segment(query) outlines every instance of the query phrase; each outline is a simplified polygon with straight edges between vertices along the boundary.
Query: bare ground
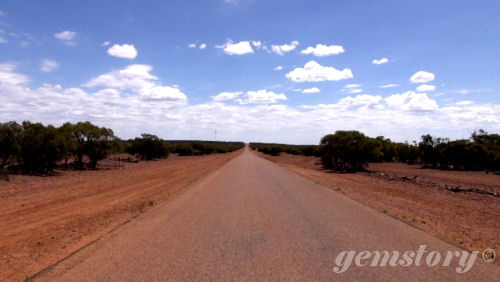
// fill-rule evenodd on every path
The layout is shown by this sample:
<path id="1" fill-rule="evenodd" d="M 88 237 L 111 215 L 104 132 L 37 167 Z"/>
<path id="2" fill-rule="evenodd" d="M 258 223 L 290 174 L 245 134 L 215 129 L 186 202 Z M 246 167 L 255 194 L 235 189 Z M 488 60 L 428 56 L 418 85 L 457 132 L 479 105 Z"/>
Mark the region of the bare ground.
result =
<path id="1" fill-rule="evenodd" d="M 171 195 L 180 192 L 187 186 L 220 167 L 242 152 L 238 151 L 233 153 L 207 156 L 185 157 L 172 156 L 166 160 L 136 163 L 126 163 L 124 168 L 118 169 L 87 171 L 58 171 L 56 176 L 43 177 L 29 176 L 11 176 L 11 182 L 0 180 L 0 281 L 22 280 L 53 264 L 126 222 L 153 206 L 166 200 Z"/>
<path id="2" fill-rule="evenodd" d="M 321 167 L 319 158 L 283 154 L 277 157 L 271 156 L 256 152 L 261 156 L 283 166 L 312 180 L 317 183 L 331 188 L 380 211 L 400 219 L 407 223 L 466 250 L 477 250 L 481 252 L 486 248 L 492 248 L 498 255 L 500 251 L 500 199 L 498 195 L 500 191 L 500 176 L 483 172 L 470 172 L 448 171 L 421 168 L 404 164 L 392 164 L 384 163 L 370 164 L 368 170 L 371 172 L 348 174 L 340 174 L 325 170 Z M 448 189 L 455 187 L 487 192 L 486 194 L 475 192 L 454 192 Z"/>

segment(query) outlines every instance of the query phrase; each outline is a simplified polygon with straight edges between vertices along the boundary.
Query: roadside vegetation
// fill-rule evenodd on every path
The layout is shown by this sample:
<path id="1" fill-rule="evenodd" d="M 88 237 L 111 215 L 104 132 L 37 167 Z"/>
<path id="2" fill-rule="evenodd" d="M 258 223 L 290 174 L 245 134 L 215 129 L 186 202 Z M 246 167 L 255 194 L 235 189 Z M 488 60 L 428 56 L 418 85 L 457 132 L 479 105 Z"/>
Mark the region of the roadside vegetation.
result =
<path id="1" fill-rule="evenodd" d="M 13 121 L 0 124 L 0 177 L 5 178 L 9 172 L 20 171 L 26 173 L 44 175 L 49 174 L 57 167 L 68 169 L 71 168 L 81 170 L 88 168 L 95 169 L 100 161 L 111 155 L 117 155 L 126 153 L 135 157 L 135 159 L 146 160 L 163 159 L 168 157 L 170 153 L 176 153 L 181 156 L 202 155 L 231 152 L 245 147 L 243 142 L 181 141 L 177 140 L 171 141 L 163 140 L 153 134 L 143 134 L 135 139 L 123 140 L 115 136 L 112 129 L 97 126 L 89 122 L 65 123 L 59 127 L 26 121 L 19 123 Z"/>
<path id="2" fill-rule="evenodd" d="M 277 156 L 282 152 L 298 155 L 315 156 L 320 157 L 323 168 L 346 172 L 365 170 L 369 162 L 399 162 L 411 164 L 419 164 L 423 167 L 456 170 L 475 170 L 500 171 L 500 134 L 489 134 L 483 130 L 473 131 L 469 139 L 451 141 L 446 138 L 435 137 L 428 134 L 422 136 L 419 143 L 395 142 L 381 135 L 375 138 L 369 137 L 358 131 L 337 131 L 333 134 L 328 134 L 322 138 L 319 145 L 295 145 L 264 143 L 250 143 L 251 148 L 270 155 Z"/>

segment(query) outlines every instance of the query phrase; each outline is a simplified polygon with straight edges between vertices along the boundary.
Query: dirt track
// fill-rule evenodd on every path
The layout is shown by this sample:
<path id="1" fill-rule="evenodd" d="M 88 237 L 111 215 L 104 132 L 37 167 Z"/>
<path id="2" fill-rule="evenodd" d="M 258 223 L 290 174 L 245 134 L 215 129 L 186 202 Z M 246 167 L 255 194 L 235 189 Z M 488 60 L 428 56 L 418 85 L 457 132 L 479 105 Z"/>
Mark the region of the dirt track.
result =
<path id="1" fill-rule="evenodd" d="M 137 281 L 178 280 L 283 280 L 287 281 L 339 280 L 411 280 L 415 281 L 448 280 L 491 280 L 500 277 L 500 269 L 494 265 L 487 264 L 479 257 L 471 271 L 465 274 L 457 274 L 453 262 L 451 267 L 358 267 L 341 274 L 332 273 L 336 255 L 343 250 L 397 250 L 402 251 L 415 250 L 423 243 L 429 249 L 443 252 L 457 248 L 391 217 L 350 199 L 332 190 L 319 185 L 271 162 L 246 151 L 216 172 L 198 182 L 185 192 L 168 202 L 156 206 L 133 221 L 53 267 L 46 270 L 34 278 L 47 281 L 116 281 L 133 280 Z"/>
<path id="2" fill-rule="evenodd" d="M 184 157 L 172 156 L 166 160 L 126 164 L 124 169 L 88 171 L 61 171 L 59 176 L 42 177 L 26 176 L 13 176 L 11 182 L 0 181 L 0 281 L 23 280 L 77 250 L 139 214 L 164 201 L 201 177 L 220 167 L 242 151 L 227 154 L 206 156 Z"/>

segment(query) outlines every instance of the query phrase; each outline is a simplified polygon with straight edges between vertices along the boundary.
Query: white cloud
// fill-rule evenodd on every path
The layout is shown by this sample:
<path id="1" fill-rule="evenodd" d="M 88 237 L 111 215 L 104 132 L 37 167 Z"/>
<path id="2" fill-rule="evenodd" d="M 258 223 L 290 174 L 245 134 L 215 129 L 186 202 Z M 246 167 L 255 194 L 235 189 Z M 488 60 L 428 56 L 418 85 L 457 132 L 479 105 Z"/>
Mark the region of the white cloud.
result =
<path id="1" fill-rule="evenodd" d="M 114 44 L 113 46 L 108 49 L 107 53 L 111 56 L 122 58 L 131 59 L 135 59 L 138 54 L 138 53 L 134 45 L 125 44 L 121 45 L 118 44 Z"/>
<path id="2" fill-rule="evenodd" d="M 59 64 L 57 61 L 49 59 L 44 59 L 40 68 L 40 70 L 46 72 L 50 72 L 58 68 L 59 68 Z"/>
<path id="3" fill-rule="evenodd" d="M 110 41 L 106 41 L 102 43 L 101 46 L 108 46 L 112 43 Z"/>
<path id="4" fill-rule="evenodd" d="M 238 97 L 244 92 L 240 91 L 237 91 L 235 92 L 222 92 L 215 96 L 212 96 L 212 100 L 217 101 L 224 101 L 236 99 Z"/>
<path id="5" fill-rule="evenodd" d="M 488 92 L 492 92 L 495 90 L 492 88 L 481 88 L 477 89 L 462 89 L 455 92 L 462 95 L 465 95 L 473 93 L 481 93 Z"/>
<path id="6" fill-rule="evenodd" d="M 427 94 L 423 93 L 419 94 L 413 91 L 408 91 L 401 94 L 395 94 L 388 97 L 384 99 L 387 104 L 392 107 L 396 107 L 403 110 L 418 111 L 431 111 L 436 110 L 439 108 L 436 102 L 428 97 Z"/>
<path id="7" fill-rule="evenodd" d="M 221 45 L 217 45 L 216 48 L 218 48 L 223 49 L 223 50 L 226 54 L 233 55 L 242 55 L 254 53 L 254 50 L 253 50 L 249 41 L 242 41 L 237 43 L 233 43 L 230 39 L 225 44 Z"/>
<path id="8" fill-rule="evenodd" d="M 188 48 L 195 48 L 198 46 L 194 43 L 190 43 L 189 45 L 188 43 Z"/>
<path id="9" fill-rule="evenodd" d="M 281 66 L 277 66 L 273 69 L 278 71 L 283 69 L 283 67 Z"/>
<path id="10" fill-rule="evenodd" d="M 72 40 L 76 36 L 76 32 L 70 31 L 61 31 L 63 32 L 55 33 L 54 32 L 54 37 L 57 38 L 61 40 Z"/>
<path id="11" fill-rule="evenodd" d="M 124 69 L 117 71 L 113 71 L 99 76 L 85 83 L 84 86 L 91 88 L 99 87 L 107 89 L 126 90 L 145 100 L 154 100 L 177 101 L 185 102 L 187 99 L 186 95 L 180 91 L 177 87 L 164 86 L 158 83 L 158 78 L 150 73 L 152 71 L 152 67 L 148 65 L 135 64 L 128 66 Z"/>
<path id="12" fill-rule="evenodd" d="M 356 129 L 370 136 L 384 135 L 396 141 L 417 140 L 425 133 L 452 138 L 463 138 L 471 133 L 471 128 L 483 128 L 490 132 L 500 132 L 500 105 L 496 103 L 457 103 L 441 106 L 432 106 L 438 103 L 421 93 L 410 92 L 391 95 L 385 99 L 372 95 L 360 95 L 339 99 L 337 103 L 294 106 L 278 103 L 248 103 L 246 95 L 242 94 L 232 102 L 211 101 L 198 104 L 190 104 L 181 96 L 173 100 L 174 94 L 164 94 L 173 89 L 153 88 L 162 85 L 159 78 L 151 74 L 152 67 L 145 65 L 133 65 L 120 70 L 105 73 L 89 81 L 94 83 L 96 88 L 62 87 L 57 85 L 45 84 L 32 87 L 29 77 L 17 71 L 14 63 L 0 64 L 0 119 L 4 121 L 13 120 L 30 120 L 59 125 L 67 121 L 74 122 L 88 120 L 101 126 L 111 127 L 120 138 L 132 138 L 143 132 L 151 133 L 167 139 L 211 139 L 214 128 L 222 140 L 233 140 L 309 144 L 317 144 L 321 137 L 338 129 Z M 285 99 L 274 99 L 281 102 Z"/>
<path id="13" fill-rule="evenodd" d="M 339 54 L 345 52 L 344 48 L 342 46 L 336 45 L 331 45 L 329 46 L 321 44 L 317 44 L 316 47 L 309 47 L 301 51 L 302 54 L 312 54 L 317 57 L 333 55 Z"/>
<path id="14" fill-rule="evenodd" d="M 199 45 L 199 49 L 204 49 L 208 46 L 207 45 L 206 43 L 202 43 Z"/>
<path id="15" fill-rule="evenodd" d="M 388 59 L 384 57 L 384 58 L 378 60 L 376 59 L 372 60 L 372 64 L 378 65 L 387 63 L 388 62 L 390 61 Z"/>
<path id="16" fill-rule="evenodd" d="M 69 46 L 73 46 L 75 44 L 72 40 L 76 37 L 76 33 L 77 32 L 65 30 L 67 31 L 63 31 L 56 33 L 54 33 L 54 37 L 60 40 Z"/>
<path id="17" fill-rule="evenodd" d="M 423 92 L 432 91 L 436 90 L 436 86 L 435 85 L 423 84 L 421 85 L 420 85 L 415 89 L 419 92 Z"/>
<path id="18" fill-rule="evenodd" d="M 15 72 L 16 66 L 15 64 L 11 63 L 2 63 L 4 64 L 0 64 L 0 84 L 3 82 L 15 86 L 26 84 L 29 81 L 27 76 L 20 74 Z"/>
<path id="19" fill-rule="evenodd" d="M 304 68 L 297 68 L 286 74 L 286 77 L 293 81 L 298 82 L 309 82 L 332 81 L 336 81 L 346 79 L 353 78 L 353 75 L 351 69 L 346 68 L 340 71 L 332 67 L 322 66 L 314 61 L 310 61 L 304 65 Z"/>
<path id="20" fill-rule="evenodd" d="M 260 49 L 262 45 L 261 41 L 252 41 L 252 45 L 257 49 Z"/>
<path id="21" fill-rule="evenodd" d="M 343 98 L 339 100 L 338 105 L 347 106 L 349 106 L 370 105 L 370 106 L 378 104 L 382 99 L 382 97 L 380 96 L 366 95 L 357 95 L 356 97 L 352 97 L 350 96 Z"/>
<path id="22" fill-rule="evenodd" d="M 385 84 L 387 85 L 382 85 L 378 87 L 380 88 L 391 88 L 401 86 L 398 84 Z"/>
<path id="23" fill-rule="evenodd" d="M 344 86 L 344 89 L 348 89 L 357 88 L 361 87 L 361 84 L 346 84 L 348 85 Z"/>
<path id="24" fill-rule="evenodd" d="M 319 93 L 320 91 L 320 89 L 316 87 L 311 87 L 313 88 L 310 88 L 302 90 L 302 93 L 307 94 Z"/>
<path id="25" fill-rule="evenodd" d="M 426 83 L 431 81 L 435 79 L 435 75 L 432 73 L 425 71 L 418 71 L 410 77 L 410 81 L 413 83 Z"/>
<path id="26" fill-rule="evenodd" d="M 275 53 L 280 55 L 284 55 L 284 53 L 289 52 L 295 49 L 299 44 L 299 42 L 297 41 L 293 41 L 289 44 L 277 45 L 271 45 L 271 51 Z"/>
<path id="27" fill-rule="evenodd" d="M 276 93 L 262 89 L 263 90 L 252 91 L 248 91 L 245 96 L 247 97 L 239 102 L 245 104 L 271 104 L 276 103 L 280 100 L 287 100 L 287 98 L 285 94 L 281 93 Z"/>
<path id="28" fill-rule="evenodd" d="M 186 95 L 179 90 L 179 89 L 175 87 L 163 86 L 158 86 L 160 85 L 145 89 L 141 92 L 141 98 L 145 99 L 146 100 L 153 100 L 174 101 L 186 101 L 187 99 Z"/>
<path id="29" fill-rule="evenodd" d="M 361 89 L 351 89 L 353 90 L 349 90 L 348 93 L 353 94 L 361 93 L 363 90 Z"/>
<path id="30" fill-rule="evenodd" d="M 474 103 L 473 101 L 469 100 L 466 100 L 458 102 L 455 104 L 460 106 L 463 105 L 470 105 Z"/>

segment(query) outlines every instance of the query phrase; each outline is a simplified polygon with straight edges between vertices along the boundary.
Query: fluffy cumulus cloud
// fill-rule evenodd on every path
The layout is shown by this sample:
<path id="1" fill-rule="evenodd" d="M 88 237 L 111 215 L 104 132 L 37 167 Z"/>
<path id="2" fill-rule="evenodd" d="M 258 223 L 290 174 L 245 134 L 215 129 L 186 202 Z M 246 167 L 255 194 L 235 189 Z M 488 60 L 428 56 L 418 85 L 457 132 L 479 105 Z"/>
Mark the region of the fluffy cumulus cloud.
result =
<path id="1" fill-rule="evenodd" d="M 277 71 L 284 69 L 283 68 L 282 66 L 281 66 L 277 66 L 273 69 Z"/>
<path id="2" fill-rule="evenodd" d="M 224 49 L 223 50 L 224 52 L 229 55 L 242 55 L 255 53 L 249 41 L 242 41 L 237 43 L 233 43 L 230 39 L 225 44 L 221 45 L 217 45 L 216 48 Z"/>
<path id="3" fill-rule="evenodd" d="M 384 57 L 385 58 L 380 59 L 376 59 L 372 60 L 372 64 L 377 65 L 385 64 L 386 63 L 390 61 L 388 59 Z"/>
<path id="4" fill-rule="evenodd" d="M 154 75 L 152 67 L 147 65 L 133 65 L 90 78 L 83 88 L 73 87 L 65 88 L 58 85 L 44 84 L 34 86 L 27 75 L 20 73 L 13 63 L 0 63 L 0 117 L 2 121 L 13 120 L 21 121 L 26 119 L 59 125 L 67 121 L 75 122 L 85 120 L 111 128 L 122 138 L 131 138 L 143 132 L 153 133 L 167 139 L 210 139 L 215 128 L 222 139 L 233 140 L 316 144 L 321 137 L 338 129 L 357 129 L 371 136 L 385 135 L 396 141 L 418 140 L 420 135 L 427 133 L 455 138 L 470 134 L 470 128 L 484 128 L 492 133 L 500 131 L 500 105 L 496 104 L 461 101 L 457 103 L 441 105 L 423 93 L 410 91 L 384 96 L 363 94 L 344 97 L 331 104 L 314 104 L 293 106 L 282 103 L 287 98 L 285 94 L 266 90 L 251 91 L 235 94 L 216 95 L 226 99 L 215 99 L 197 104 L 189 104 L 179 87 L 162 85 L 159 78 Z"/>
<path id="5" fill-rule="evenodd" d="M 306 94 L 310 94 L 319 93 L 320 91 L 320 89 L 316 87 L 311 87 L 313 88 L 309 88 L 302 90 L 302 93 Z"/>
<path id="6" fill-rule="evenodd" d="M 431 81 L 435 79 L 435 75 L 433 73 L 425 71 L 418 71 L 410 77 L 410 81 L 413 83 L 426 83 Z"/>
<path id="7" fill-rule="evenodd" d="M 426 93 L 419 94 L 413 91 L 408 91 L 401 94 L 395 94 L 385 98 L 385 102 L 386 102 L 388 106 L 397 108 L 402 110 L 419 111 L 431 111 L 436 110 L 439 108 L 435 100 L 429 98 Z"/>
<path id="8" fill-rule="evenodd" d="M 137 57 L 138 53 L 134 45 L 130 44 L 125 44 L 121 45 L 117 44 L 115 44 L 107 50 L 107 53 L 111 56 L 128 59 L 133 59 Z"/>
<path id="9" fill-rule="evenodd" d="M 202 43 L 199 45 L 199 49 L 204 49 L 208 46 L 207 45 L 206 43 Z"/>
<path id="10" fill-rule="evenodd" d="M 342 70 L 338 70 L 332 67 L 322 66 L 318 63 L 314 61 L 310 61 L 305 64 L 303 68 L 297 68 L 286 74 L 287 78 L 295 82 L 310 82 L 331 81 L 335 81 L 353 78 L 353 75 L 351 69 L 346 68 Z"/>
<path id="11" fill-rule="evenodd" d="M 318 44 L 314 47 L 309 47 L 301 51 L 302 54 L 311 54 L 318 57 L 325 56 L 327 56 L 339 54 L 345 52 L 344 48 L 342 46 L 336 45 L 332 45 L 328 46 L 323 44 Z"/>
<path id="12" fill-rule="evenodd" d="M 271 51 L 277 54 L 282 56 L 285 53 L 292 51 L 299 45 L 299 42 L 297 41 L 293 41 L 289 43 L 291 44 L 275 45 L 271 45 Z"/>
<path id="13" fill-rule="evenodd" d="M 148 65 L 135 64 L 127 67 L 121 70 L 113 71 L 99 76 L 88 81 L 84 86 L 90 88 L 116 89 L 139 97 L 145 100 L 158 100 L 182 102 L 187 102 L 187 96 L 174 86 L 164 86 L 158 83 L 158 78 L 150 73 L 152 71 L 152 67 Z"/>
<path id="14" fill-rule="evenodd" d="M 423 84 L 421 85 L 420 85 L 415 89 L 419 92 L 425 92 L 432 91 L 436 90 L 436 86 L 435 85 Z"/>
<path id="15" fill-rule="evenodd" d="M 236 99 L 238 97 L 244 92 L 240 91 L 237 91 L 235 92 L 222 92 L 215 96 L 212 96 L 212 100 L 217 101 L 224 101 Z"/>
<path id="16" fill-rule="evenodd" d="M 189 45 L 188 43 L 188 48 L 195 48 L 198 46 L 194 43 L 190 43 Z"/>
<path id="17" fill-rule="evenodd" d="M 252 104 L 271 104 L 276 103 L 280 100 L 287 100 L 287 98 L 285 94 L 281 93 L 274 93 L 274 92 L 263 89 L 264 90 L 251 91 L 247 91 L 245 99 L 241 100 L 240 99 L 240 103 L 245 104 L 249 103 Z"/>
<path id="18" fill-rule="evenodd" d="M 74 45 L 73 38 L 74 40 L 76 36 L 76 32 L 67 30 L 66 30 L 64 31 L 63 31 L 56 33 L 53 34 L 55 38 L 56 38 L 60 40 L 69 46 L 73 46 Z"/>
<path id="19" fill-rule="evenodd" d="M 46 72 L 50 72 L 58 68 L 59 68 L 59 64 L 57 61 L 49 59 L 45 59 L 43 60 L 41 65 L 40 70 Z"/>

